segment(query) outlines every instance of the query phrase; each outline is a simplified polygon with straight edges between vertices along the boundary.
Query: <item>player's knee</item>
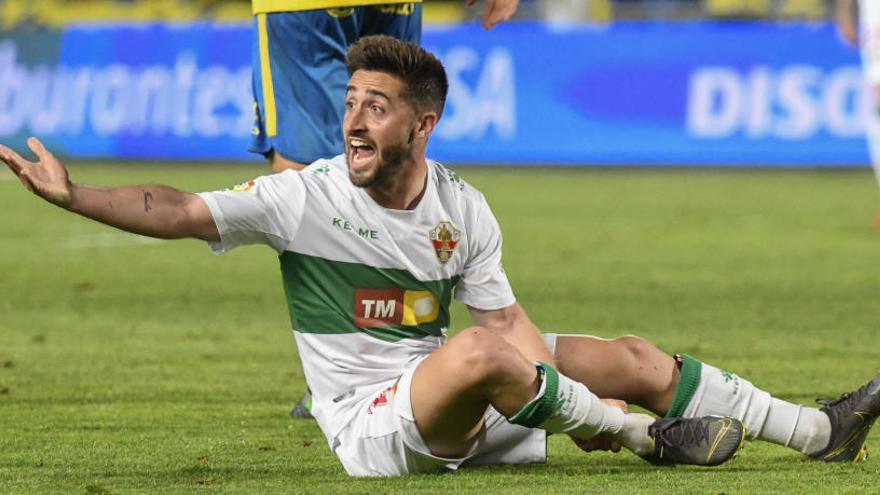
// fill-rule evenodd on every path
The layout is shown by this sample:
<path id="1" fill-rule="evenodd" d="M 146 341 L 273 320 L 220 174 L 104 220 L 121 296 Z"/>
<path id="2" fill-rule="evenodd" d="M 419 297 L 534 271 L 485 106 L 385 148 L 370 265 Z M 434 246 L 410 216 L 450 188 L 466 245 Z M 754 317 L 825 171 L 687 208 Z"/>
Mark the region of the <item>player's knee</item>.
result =
<path id="1" fill-rule="evenodd" d="M 636 336 L 630 335 L 616 339 L 624 350 L 622 353 L 625 364 L 619 368 L 626 371 L 623 375 L 638 396 L 644 398 L 654 398 L 656 394 L 669 392 L 670 387 L 674 388 L 674 384 L 670 380 L 674 362 L 670 355 L 662 351 L 654 345 L 646 340 Z"/>
<path id="2" fill-rule="evenodd" d="M 457 366 L 460 378 L 476 384 L 493 378 L 504 371 L 507 357 L 505 351 L 508 345 L 503 339 L 482 327 L 473 327 L 459 333 L 455 338 L 451 340 L 449 345 L 454 345 Z"/>
<path id="3" fill-rule="evenodd" d="M 614 339 L 621 347 L 624 354 L 629 361 L 636 363 L 641 363 L 655 356 L 659 351 L 654 345 L 642 338 L 634 335 L 628 335 Z"/>
<path id="4" fill-rule="evenodd" d="M 646 380 L 653 383 L 655 373 L 646 370 L 653 370 L 657 371 L 671 361 L 671 357 L 643 338 L 632 335 L 626 335 L 613 340 L 619 346 L 617 354 L 619 364 L 618 368 L 622 376 L 626 376 L 633 383 L 640 383 Z M 649 385 L 641 383 L 642 388 Z"/>

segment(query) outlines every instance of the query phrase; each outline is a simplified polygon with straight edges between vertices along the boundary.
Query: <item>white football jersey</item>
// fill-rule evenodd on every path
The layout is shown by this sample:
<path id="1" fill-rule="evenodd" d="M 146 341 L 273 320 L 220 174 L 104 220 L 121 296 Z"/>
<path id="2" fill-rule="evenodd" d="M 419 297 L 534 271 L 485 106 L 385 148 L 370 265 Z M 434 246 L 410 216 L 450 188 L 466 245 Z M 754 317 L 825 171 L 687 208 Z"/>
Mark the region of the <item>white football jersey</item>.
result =
<path id="1" fill-rule="evenodd" d="M 375 391 L 376 386 L 400 376 L 405 368 L 443 345 L 450 318 L 451 296 L 471 307 L 486 310 L 505 308 L 516 301 L 501 264 L 502 237 L 499 226 L 482 194 L 442 165 L 429 160 L 426 189 L 420 202 L 413 211 L 381 208 L 363 189 L 350 184 L 344 154 L 329 160 L 319 160 L 300 172 L 290 171 L 255 179 L 230 190 L 199 194 L 209 206 L 222 240 L 211 247 L 219 253 L 244 244 L 265 243 L 279 252 L 284 287 L 305 375 L 313 396 L 313 414 L 330 442 L 356 413 L 351 406 Z"/>

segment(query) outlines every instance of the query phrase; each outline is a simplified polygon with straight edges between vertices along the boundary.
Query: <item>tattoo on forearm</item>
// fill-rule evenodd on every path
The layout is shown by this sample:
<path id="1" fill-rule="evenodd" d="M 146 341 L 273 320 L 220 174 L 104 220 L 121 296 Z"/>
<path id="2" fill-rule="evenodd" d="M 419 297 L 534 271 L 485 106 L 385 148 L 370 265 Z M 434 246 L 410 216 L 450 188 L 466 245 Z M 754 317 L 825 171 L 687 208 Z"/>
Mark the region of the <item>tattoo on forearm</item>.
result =
<path id="1" fill-rule="evenodd" d="M 152 203 L 151 202 L 153 198 L 152 194 L 149 192 L 144 192 L 144 208 L 145 212 L 148 212 L 153 209 L 150 203 Z"/>

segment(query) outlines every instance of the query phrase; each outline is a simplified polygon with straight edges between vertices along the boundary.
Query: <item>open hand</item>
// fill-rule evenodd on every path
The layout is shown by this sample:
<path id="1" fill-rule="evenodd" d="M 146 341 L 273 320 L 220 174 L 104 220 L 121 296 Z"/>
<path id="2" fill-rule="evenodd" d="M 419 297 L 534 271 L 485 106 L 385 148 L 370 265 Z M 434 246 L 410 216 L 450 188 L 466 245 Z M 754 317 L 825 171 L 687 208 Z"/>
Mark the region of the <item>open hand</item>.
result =
<path id="1" fill-rule="evenodd" d="M 66 208 L 70 205 L 72 199 L 71 188 L 67 171 L 61 164 L 42 144 L 38 139 L 32 137 L 27 140 L 28 146 L 38 158 L 38 162 L 34 163 L 26 160 L 12 150 L 0 144 L 0 158 L 19 179 L 27 189 L 53 204 Z"/>
<path id="2" fill-rule="evenodd" d="M 486 30 L 489 30 L 497 24 L 503 21 L 511 19 L 516 12 L 519 4 L 519 0 L 486 0 L 483 16 L 481 23 Z M 475 4 L 477 0 L 466 0 L 467 5 L 471 6 Z"/>

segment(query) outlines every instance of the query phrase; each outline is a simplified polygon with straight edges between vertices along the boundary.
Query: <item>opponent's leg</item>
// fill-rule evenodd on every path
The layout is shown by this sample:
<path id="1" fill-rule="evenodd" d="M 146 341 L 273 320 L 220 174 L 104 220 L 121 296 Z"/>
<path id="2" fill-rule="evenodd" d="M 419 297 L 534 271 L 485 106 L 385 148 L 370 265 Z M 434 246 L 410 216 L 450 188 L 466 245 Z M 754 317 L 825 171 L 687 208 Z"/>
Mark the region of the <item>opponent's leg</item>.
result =
<path id="1" fill-rule="evenodd" d="M 342 152 L 342 102 L 348 77 L 344 62 L 349 40 L 356 39 L 356 22 L 350 13 L 333 13 L 323 10 L 294 11 L 254 15 L 252 50 L 252 82 L 255 116 L 249 151 L 262 154 L 269 159 L 274 171 L 311 163 L 322 158 L 329 158 Z"/>
<path id="2" fill-rule="evenodd" d="M 298 171 L 303 169 L 308 165 L 306 164 L 290 160 L 282 156 L 279 152 L 273 150 L 266 154 L 266 158 L 269 163 L 273 173 L 279 173 L 285 170 L 290 169 Z"/>

